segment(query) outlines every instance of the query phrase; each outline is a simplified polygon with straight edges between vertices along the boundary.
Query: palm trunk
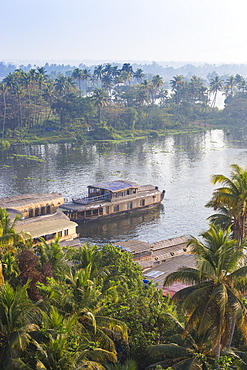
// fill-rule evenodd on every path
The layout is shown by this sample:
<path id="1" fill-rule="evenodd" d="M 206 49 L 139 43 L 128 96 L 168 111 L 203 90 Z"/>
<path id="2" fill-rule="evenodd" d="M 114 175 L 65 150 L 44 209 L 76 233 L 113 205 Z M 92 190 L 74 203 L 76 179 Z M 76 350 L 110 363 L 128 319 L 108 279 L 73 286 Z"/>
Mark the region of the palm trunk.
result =
<path id="1" fill-rule="evenodd" d="M 6 100 L 5 93 L 3 93 L 4 110 L 3 116 L 3 120 L 2 135 L 2 140 L 4 140 L 5 125 L 6 119 Z"/>
<path id="2" fill-rule="evenodd" d="M 218 341 L 215 353 L 215 359 L 218 363 L 220 357 L 220 353 L 221 341 L 221 336 L 218 340 Z M 220 365 L 219 364 L 215 364 L 215 369 L 220 369 Z"/>
<path id="3" fill-rule="evenodd" d="M 233 317 L 231 317 L 230 324 L 230 334 L 229 339 L 226 345 L 226 348 L 230 348 L 231 346 L 234 333 L 236 324 L 235 325 L 235 320 L 234 322 Z"/>

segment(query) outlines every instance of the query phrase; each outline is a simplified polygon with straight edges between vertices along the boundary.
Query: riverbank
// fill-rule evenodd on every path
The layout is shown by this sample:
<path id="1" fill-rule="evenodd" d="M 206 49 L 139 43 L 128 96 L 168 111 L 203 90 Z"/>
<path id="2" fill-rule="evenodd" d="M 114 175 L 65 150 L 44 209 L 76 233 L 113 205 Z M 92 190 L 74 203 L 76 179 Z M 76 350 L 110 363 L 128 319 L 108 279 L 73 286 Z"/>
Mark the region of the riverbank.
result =
<path id="1" fill-rule="evenodd" d="M 194 122 L 193 124 L 183 127 L 177 129 L 155 130 L 131 130 L 115 131 L 114 137 L 99 139 L 95 138 L 92 134 L 88 133 L 83 136 L 78 138 L 74 135 L 69 136 L 68 133 L 61 132 L 57 131 L 51 132 L 45 132 L 38 135 L 27 134 L 23 137 L 15 137 L 7 138 L 2 141 L 0 139 L 0 148 L 5 149 L 9 148 L 11 146 L 21 145 L 46 144 L 71 143 L 81 143 L 104 142 L 115 142 L 119 143 L 129 141 L 133 141 L 143 139 L 147 137 L 151 137 L 156 138 L 169 135 L 173 135 L 187 133 L 195 133 L 205 131 L 210 128 L 212 129 L 217 127 L 206 123 Z"/>

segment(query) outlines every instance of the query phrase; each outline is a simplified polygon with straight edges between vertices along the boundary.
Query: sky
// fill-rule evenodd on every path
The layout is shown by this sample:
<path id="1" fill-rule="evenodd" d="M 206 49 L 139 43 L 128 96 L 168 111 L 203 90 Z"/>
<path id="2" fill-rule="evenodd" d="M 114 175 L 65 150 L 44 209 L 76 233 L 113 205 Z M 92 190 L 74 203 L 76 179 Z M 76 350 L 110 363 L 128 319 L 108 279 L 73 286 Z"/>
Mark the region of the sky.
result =
<path id="1" fill-rule="evenodd" d="M 0 0 L 0 61 L 20 63 L 36 63 L 40 65 L 46 62 L 53 63 L 71 63 L 78 64 L 82 62 L 94 63 L 101 62 L 160 62 L 211 63 L 247 63 L 247 0 L 116 0 Z"/>

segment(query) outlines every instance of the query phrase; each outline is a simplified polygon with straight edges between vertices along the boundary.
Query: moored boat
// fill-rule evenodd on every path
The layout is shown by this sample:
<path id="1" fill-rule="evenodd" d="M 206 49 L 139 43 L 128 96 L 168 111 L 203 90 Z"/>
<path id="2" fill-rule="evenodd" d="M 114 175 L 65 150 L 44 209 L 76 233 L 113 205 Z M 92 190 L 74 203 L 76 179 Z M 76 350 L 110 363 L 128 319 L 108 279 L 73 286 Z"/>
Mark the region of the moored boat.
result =
<path id="1" fill-rule="evenodd" d="M 123 180 L 116 180 L 88 186 L 88 192 L 86 196 L 80 196 L 72 198 L 72 202 L 62 204 L 59 208 L 61 210 L 72 220 L 82 220 L 84 221 L 97 219 L 103 217 L 108 217 L 120 214 L 155 206 L 163 200 L 165 191 L 160 191 L 157 186 L 149 185 L 138 185 L 137 183 Z"/>

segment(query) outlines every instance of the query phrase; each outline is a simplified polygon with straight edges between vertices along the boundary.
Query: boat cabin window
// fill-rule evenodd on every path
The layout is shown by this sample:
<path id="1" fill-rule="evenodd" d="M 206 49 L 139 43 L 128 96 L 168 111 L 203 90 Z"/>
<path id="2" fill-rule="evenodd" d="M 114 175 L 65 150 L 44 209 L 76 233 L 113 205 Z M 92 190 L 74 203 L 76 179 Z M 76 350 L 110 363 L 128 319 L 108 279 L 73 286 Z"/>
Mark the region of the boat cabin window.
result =
<path id="1" fill-rule="evenodd" d="M 140 206 L 145 206 L 145 199 L 141 199 L 140 202 Z"/>
<path id="2" fill-rule="evenodd" d="M 59 231 L 57 234 L 58 237 L 62 237 L 62 231 Z"/>
<path id="3" fill-rule="evenodd" d="M 68 234 L 68 229 L 65 229 L 64 232 L 64 236 L 67 236 Z"/>
<path id="4" fill-rule="evenodd" d="M 109 206 L 106 206 L 105 209 L 105 213 L 108 214 L 109 214 Z"/>
<path id="5" fill-rule="evenodd" d="M 51 207 L 52 206 L 48 205 L 47 204 L 46 209 L 47 214 L 50 214 L 51 212 Z"/>
<path id="6" fill-rule="evenodd" d="M 127 205 L 127 209 L 132 209 L 133 207 L 133 206 L 132 202 L 128 202 Z"/>
<path id="7" fill-rule="evenodd" d="M 29 209 L 29 217 L 33 217 L 33 209 Z"/>
<path id="8" fill-rule="evenodd" d="M 46 207 L 44 206 L 42 206 L 41 209 L 41 215 L 45 215 L 46 211 Z"/>
<path id="9" fill-rule="evenodd" d="M 35 208 L 35 216 L 39 216 L 39 208 Z"/>
<path id="10" fill-rule="evenodd" d="M 118 212 L 119 210 L 119 205 L 114 205 L 114 212 Z"/>
<path id="11" fill-rule="evenodd" d="M 93 216 L 98 216 L 98 213 L 99 209 L 93 209 Z"/>
<path id="12" fill-rule="evenodd" d="M 86 213 L 86 217 L 90 217 L 91 215 L 91 210 L 87 210 Z"/>

